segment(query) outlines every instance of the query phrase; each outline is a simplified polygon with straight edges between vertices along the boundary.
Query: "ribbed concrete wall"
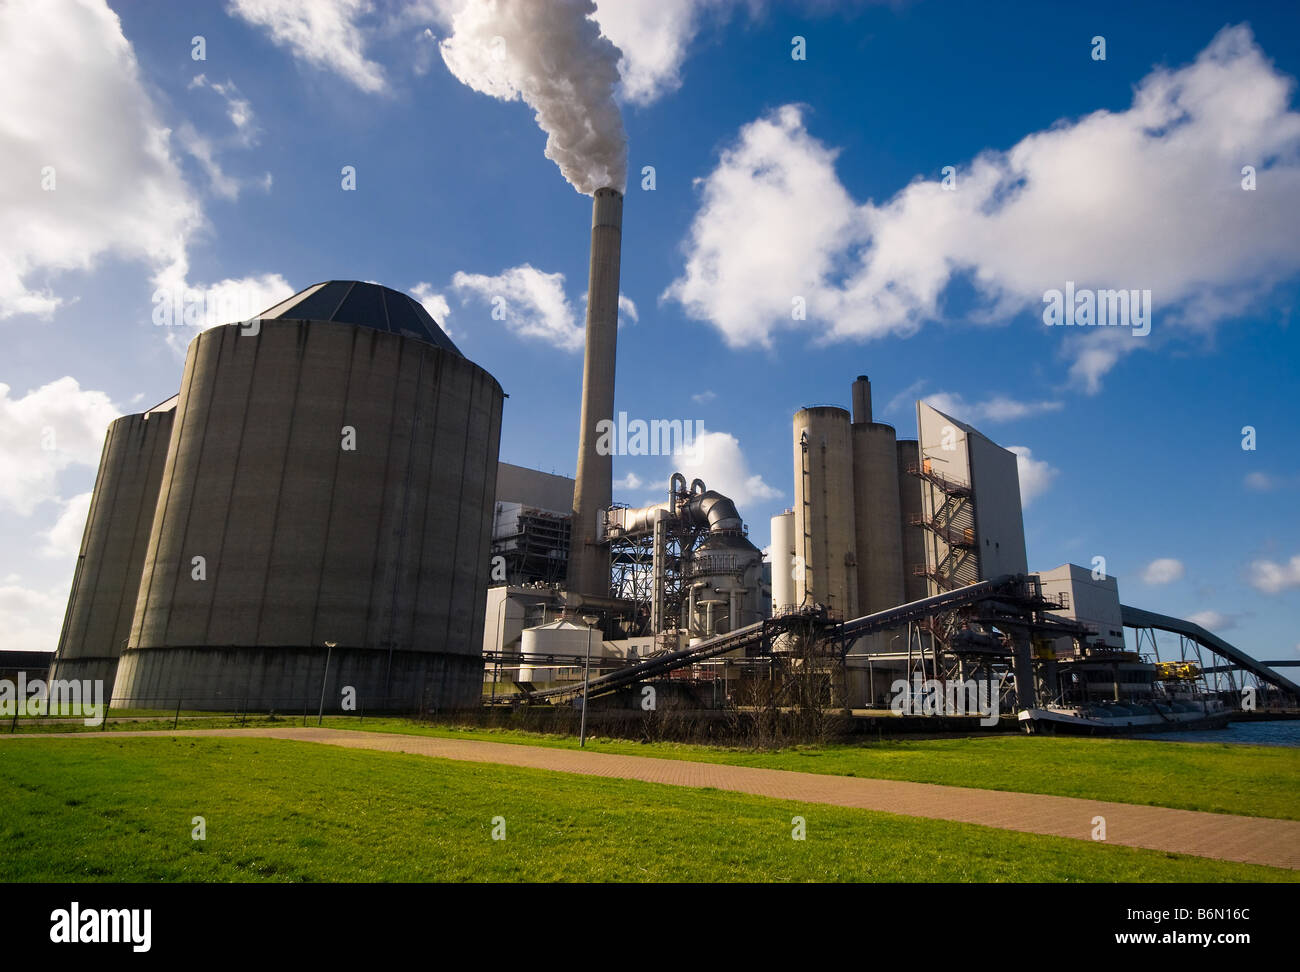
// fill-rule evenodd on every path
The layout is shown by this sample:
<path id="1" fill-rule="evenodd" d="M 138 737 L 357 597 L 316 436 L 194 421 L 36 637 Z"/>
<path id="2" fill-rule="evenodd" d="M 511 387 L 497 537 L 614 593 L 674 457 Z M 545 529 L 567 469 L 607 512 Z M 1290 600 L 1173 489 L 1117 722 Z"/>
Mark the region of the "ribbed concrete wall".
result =
<path id="1" fill-rule="evenodd" d="M 121 650 L 129 635 L 175 414 L 173 410 L 127 415 L 109 424 L 77 563 L 61 636 L 51 678 L 104 680 L 106 693 L 112 689 Z"/>
<path id="2" fill-rule="evenodd" d="M 853 452 L 849 413 L 840 407 L 822 406 L 799 410 L 794 416 L 793 435 L 795 482 L 795 554 L 804 558 L 804 571 L 796 580 L 796 598 L 800 604 L 823 604 L 845 619 L 857 616 L 858 583 L 855 552 L 856 536 L 854 517 Z"/>
<path id="3" fill-rule="evenodd" d="M 868 614 L 895 606 L 903 601 L 903 560 L 899 502 L 896 435 L 892 426 L 871 422 L 861 422 L 852 425 L 854 504 L 859 614 Z"/>
<path id="4" fill-rule="evenodd" d="M 911 525 L 911 520 L 922 513 L 922 480 L 907 472 L 908 468 L 919 464 L 919 444 L 917 440 L 898 440 L 897 447 L 898 483 L 902 538 L 904 599 L 906 603 L 928 596 L 929 586 L 925 577 L 913 574 L 913 568 L 925 564 L 925 547 L 922 527 Z"/>
<path id="5" fill-rule="evenodd" d="M 185 696 L 189 706 L 226 707 L 235 699 L 297 699 L 320 691 L 327 641 L 335 643 L 326 705 L 337 703 L 339 686 L 353 685 L 363 706 L 375 707 L 383 697 L 418 699 L 442 708 L 475 702 L 481 682 L 481 649 L 503 391 L 488 373 L 460 356 L 421 341 L 350 324 L 265 319 L 256 337 L 233 325 L 206 330 L 189 347 L 176 420 L 127 650 L 120 662 L 115 698 Z M 344 426 L 355 428 L 355 451 L 342 449 Z M 206 579 L 194 580 L 194 557 L 206 558 Z"/>

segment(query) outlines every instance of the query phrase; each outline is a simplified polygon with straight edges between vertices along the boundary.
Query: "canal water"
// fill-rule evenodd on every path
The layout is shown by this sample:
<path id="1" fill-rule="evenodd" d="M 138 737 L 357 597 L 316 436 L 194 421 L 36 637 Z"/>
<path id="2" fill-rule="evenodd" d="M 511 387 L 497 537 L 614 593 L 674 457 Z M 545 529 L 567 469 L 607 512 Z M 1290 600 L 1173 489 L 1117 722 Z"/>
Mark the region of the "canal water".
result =
<path id="1" fill-rule="evenodd" d="M 1173 742 L 1199 742 L 1300 747 L 1300 719 L 1277 721 L 1233 722 L 1226 729 L 1180 732 L 1171 732 L 1136 734 L 1129 738 L 1137 738 Z"/>

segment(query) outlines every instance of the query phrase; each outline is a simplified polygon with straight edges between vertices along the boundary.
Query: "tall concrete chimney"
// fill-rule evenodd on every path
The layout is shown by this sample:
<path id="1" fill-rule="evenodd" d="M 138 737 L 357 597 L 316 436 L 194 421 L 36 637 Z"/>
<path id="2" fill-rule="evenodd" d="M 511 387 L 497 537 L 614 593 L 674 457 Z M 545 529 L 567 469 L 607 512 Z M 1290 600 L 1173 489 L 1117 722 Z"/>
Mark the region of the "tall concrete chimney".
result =
<path id="1" fill-rule="evenodd" d="M 867 376 L 859 375 L 853 384 L 852 389 L 852 420 L 853 424 L 871 423 L 873 420 L 870 382 Z"/>
<path id="2" fill-rule="evenodd" d="M 601 188 L 594 192 L 580 435 L 574 494 L 567 581 L 569 593 L 610 596 L 610 556 L 608 546 L 600 542 L 599 516 L 612 502 L 612 454 L 597 454 L 598 422 L 613 419 L 623 194 L 612 188 Z"/>

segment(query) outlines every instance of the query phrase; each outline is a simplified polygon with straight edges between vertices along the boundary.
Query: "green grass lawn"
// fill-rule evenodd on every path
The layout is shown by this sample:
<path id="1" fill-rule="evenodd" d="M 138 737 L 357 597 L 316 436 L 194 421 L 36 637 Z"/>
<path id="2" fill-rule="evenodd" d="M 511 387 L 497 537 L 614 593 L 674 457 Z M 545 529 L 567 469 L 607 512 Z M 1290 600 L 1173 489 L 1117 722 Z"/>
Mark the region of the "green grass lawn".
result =
<path id="1" fill-rule="evenodd" d="M 649 756 L 839 775 L 891 779 L 1044 794 L 1254 816 L 1300 819 L 1300 751 L 1293 748 L 1086 738 L 998 735 L 965 738 L 901 739 L 767 751 L 667 743 L 641 743 L 612 739 L 589 739 L 586 747 L 594 751 Z M 326 726 L 570 748 L 578 748 L 577 738 L 505 730 L 463 729 L 452 726 L 426 726 L 404 719 L 366 719 L 363 725 L 343 716 L 325 720 Z"/>
<path id="2" fill-rule="evenodd" d="M 124 738 L 109 735 L 93 740 L 15 740 L 0 745 L 0 881 L 1080 881 L 1297 881 L 1295 872 L 951 823 L 703 790 L 273 740 L 188 737 Z M 790 839 L 794 815 L 806 817 L 807 840 Z M 206 818 L 206 841 L 191 839 L 194 816 Z M 492 840 L 493 817 L 504 817 L 506 840 Z"/>

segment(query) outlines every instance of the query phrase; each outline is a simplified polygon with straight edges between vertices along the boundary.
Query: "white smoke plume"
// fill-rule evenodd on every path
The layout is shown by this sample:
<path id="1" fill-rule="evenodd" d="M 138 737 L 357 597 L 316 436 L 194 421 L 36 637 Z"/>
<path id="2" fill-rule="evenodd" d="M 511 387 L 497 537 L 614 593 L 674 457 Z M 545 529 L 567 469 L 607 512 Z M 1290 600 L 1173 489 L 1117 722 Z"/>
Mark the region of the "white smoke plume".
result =
<path id="1" fill-rule="evenodd" d="M 476 0 L 459 8 L 452 21 L 452 33 L 439 47 L 448 69 L 463 83 L 477 91 L 505 101 L 521 99 L 535 110 L 537 124 L 547 135 L 546 156 L 558 165 L 564 177 L 581 193 L 590 194 L 601 187 L 625 188 L 627 171 L 626 135 L 615 95 L 619 79 L 619 50 L 603 35 L 592 16 L 597 8 L 592 0 Z"/>

